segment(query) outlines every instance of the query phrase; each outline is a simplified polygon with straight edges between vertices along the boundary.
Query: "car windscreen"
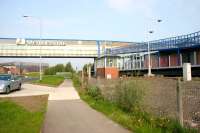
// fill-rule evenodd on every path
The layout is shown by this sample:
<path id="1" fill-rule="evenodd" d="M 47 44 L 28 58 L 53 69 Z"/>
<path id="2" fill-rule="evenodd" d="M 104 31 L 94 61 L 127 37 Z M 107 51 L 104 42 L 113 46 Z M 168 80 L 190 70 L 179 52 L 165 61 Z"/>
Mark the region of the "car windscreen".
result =
<path id="1" fill-rule="evenodd" d="M 0 75 L 0 80 L 10 80 L 11 78 L 11 76 L 7 75 Z"/>

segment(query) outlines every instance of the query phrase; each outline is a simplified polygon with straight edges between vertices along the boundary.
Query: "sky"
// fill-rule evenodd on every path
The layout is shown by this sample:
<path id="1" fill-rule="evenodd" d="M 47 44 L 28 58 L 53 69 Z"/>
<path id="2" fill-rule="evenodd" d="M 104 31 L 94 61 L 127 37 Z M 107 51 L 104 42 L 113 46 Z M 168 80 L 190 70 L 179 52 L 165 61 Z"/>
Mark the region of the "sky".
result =
<path id="1" fill-rule="evenodd" d="M 0 37 L 29 38 L 39 38 L 39 23 L 38 18 L 42 19 L 42 38 L 61 39 L 70 39 L 103 40 L 128 41 L 139 42 L 148 40 L 152 40 L 170 37 L 195 32 L 200 30 L 200 0 L 169 0 L 165 1 L 161 0 L 0 0 Z M 51 64 L 64 63 L 68 61 L 73 61 L 73 65 L 80 68 L 82 64 L 93 61 L 93 59 L 44 59 L 45 62 L 49 62 Z M 37 59 L 0 59 L 0 62 L 15 60 L 27 60 L 37 62 Z M 149 30 L 154 30 L 154 34 L 153 34 L 147 38 L 147 34 Z M 34 16 L 31 18 L 22 18 L 23 15 Z M 156 19 L 162 19 L 162 23 L 157 23 Z"/>

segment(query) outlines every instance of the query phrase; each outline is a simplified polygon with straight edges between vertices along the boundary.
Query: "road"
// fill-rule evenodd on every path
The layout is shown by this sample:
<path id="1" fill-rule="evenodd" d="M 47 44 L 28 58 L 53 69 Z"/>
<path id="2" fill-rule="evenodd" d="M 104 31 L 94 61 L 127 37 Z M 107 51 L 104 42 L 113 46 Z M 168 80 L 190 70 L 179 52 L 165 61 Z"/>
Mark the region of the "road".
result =
<path id="1" fill-rule="evenodd" d="M 81 100 L 78 94 L 74 88 L 71 81 L 69 80 L 65 80 L 60 86 L 56 88 L 36 85 L 28 84 L 24 84 L 21 91 L 17 91 L 13 92 L 8 95 L 0 95 L 0 97 L 7 97 L 14 96 L 12 97 L 21 96 L 36 95 L 49 94 L 49 98 L 47 111 L 46 116 L 42 130 L 42 133 L 130 133 L 130 132 L 114 122 L 109 119 L 102 114 L 93 109 Z"/>
<path id="2" fill-rule="evenodd" d="M 21 90 L 19 91 L 14 91 L 8 94 L 0 94 L 0 97 L 13 97 L 26 96 L 41 95 L 45 94 L 49 94 L 49 100 L 65 100 L 80 99 L 79 95 L 77 93 L 71 84 L 65 83 L 68 81 L 63 81 L 65 82 L 58 87 L 57 88 L 53 87 L 44 86 L 31 84 L 26 84 L 28 83 L 23 84 Z M 65 88 L 67 87 L 68 89 Z"/>
<path id="3" fill-rule="evenodd" d="M 30 84 L 25 83 L 24 85 L 23 83 L 21 90 L 19 91 L 14 91 L 8 94 L 0 94 L 0 97 L 11 97 L 26 96 L 40 95 L 54 93 L 55 89 L 52 87 L 43 86 Z"/>

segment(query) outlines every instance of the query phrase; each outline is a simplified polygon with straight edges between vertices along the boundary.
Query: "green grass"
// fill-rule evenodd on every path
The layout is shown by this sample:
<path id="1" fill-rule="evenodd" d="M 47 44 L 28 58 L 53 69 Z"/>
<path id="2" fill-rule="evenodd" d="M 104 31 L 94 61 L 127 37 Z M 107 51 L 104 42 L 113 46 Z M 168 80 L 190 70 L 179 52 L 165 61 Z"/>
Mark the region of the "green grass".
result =
<path id="1" fill-rule="evenodd" d="M 44 115 L 46 110 L 46 105 L 42 108 L 39 110 L 35 112 L 30 112 L 21 106 L 20 106 L 13 102 L 8 100 L 3 100 L 1 101 L 0 102 L 0 133 L 40 133 L 40 130 L 44 119 Z"/>
<path id="2" fill-rule="evenodd" d="M 197 133 L 197 131 L 192 129 L 188 129 L 181 127 L 179 123 L 176 121 L 165 118 L 157 117 L 151 115 L 143 111 L 139 108 L 135 108 L 132 112 L 125 111 L 115 104 L 109 101 L 102 98 L 95 98 L 89 95 L 88 94 L 81 86 L 80 82 L 78 79 L 78 77 L 74 76 L 73 81 L 73 83 L 79 94 L 82 100 L 83 100 L 87 103 L 93 108 L 98 111 L 101 112 L 107 116 L 107 117 L 120 124 L 124 127 L 130 130 L 135 133 Z"/>
<path id="3" fill-rule="evenodd" d="M 40 76 L 39 72 L 29 72 L 31 73 L 26 73 L 25 76 L 27 76 L 35 78 L 39 78 L 39 74 Z"/>
<path id="4" fill-rule="evenodd" d="M 51 75 L 44 75 L 41 81 L 39 80 L 32 82 L 34 83 L 42 85 L 52 86 L 55 87 L 59 85 L 63 82 L 65 78 L 63 76 Z"/>
<path id="5" fill-rule="evenodd" d="M 74 73 L 68 72 L 57 72 L 56 75 L 65 77 L 67 79 L 71 79 L 73 74 Z"/>
<path id="6" fill-rule="evenodd" d="M 59 86 L 64 80 L 65 79 L 64 76 L 56 75 L 43 75 L 42 78 L 41 82 L 40 80 L 33 81 L 32 83 L 39 84 L 39 85 L 43 85 L 55 87 Z M 36 78 L 40 79 L 39 78 L 39 72 L 30 72 L 32 73 L 27 73 L 26 76 Z"/>
<path id="7" fill-rule="evenodd" d="M 158 118 L 154 117 L 149 114 L 136 109 L 135 112 L 128 112 L 124 111 L 114 104 L 102 99 L 99 99 L 97 100 L 90 96 L 86 94 L 81 93 L 80 95 L 83 100 L 88 103 L 91 107 L 100 112 L 101 112 L 114 121 L 120 124 L 126 128 L 136 133 L 197 133 L 197 131 L 196 130 L 188 129 L 181 127 L 179 123 L 173 120 L 170 120 L 166 118 Z"/>

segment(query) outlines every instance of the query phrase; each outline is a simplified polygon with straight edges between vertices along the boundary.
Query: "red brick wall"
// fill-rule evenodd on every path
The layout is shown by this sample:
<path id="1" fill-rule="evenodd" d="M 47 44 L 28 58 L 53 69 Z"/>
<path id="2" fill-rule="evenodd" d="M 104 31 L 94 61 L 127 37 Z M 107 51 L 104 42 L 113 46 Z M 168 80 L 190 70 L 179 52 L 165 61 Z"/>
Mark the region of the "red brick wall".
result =
<path id="1" fill-rule="evenodd" d="M 96 72 L 97 76 L 97 77 L 104 78 L 105 78 L 105 69 L 103 68 L 97 68 Z"/>
<path id="2" fill-rule="evenodd" d="M 107 78 L 107 74 L 108 76 L 110 74 L 112 79 L 115 79 L 119 77 L 119 70 L 117 68 L 113 67 L 109 67 L 105 68 L 97 68 L 97 77 L 103 78 Z"/>
<path id="3" fill-rule="evenodd" d="M 20 74 L 20 70 L 16 68 L 11 68 L 8 70 L 12 73 L 10 74 L 15 74 L 19 75 Z"/>
<path id="4" fill-rule="evenodd" d="M 115 79 L 119 77 L 119 72 L 117 68 L 113 67 L 108 67 L 110 68 L 105 68 L 105 75 L 106 75 L 110 74 L 112 79 Z"/>
<path id="5" fill-rule="evenodd" d="M 0 66 L 0 73 L 8 73 L 8 69 L 4 67 Z"/>

